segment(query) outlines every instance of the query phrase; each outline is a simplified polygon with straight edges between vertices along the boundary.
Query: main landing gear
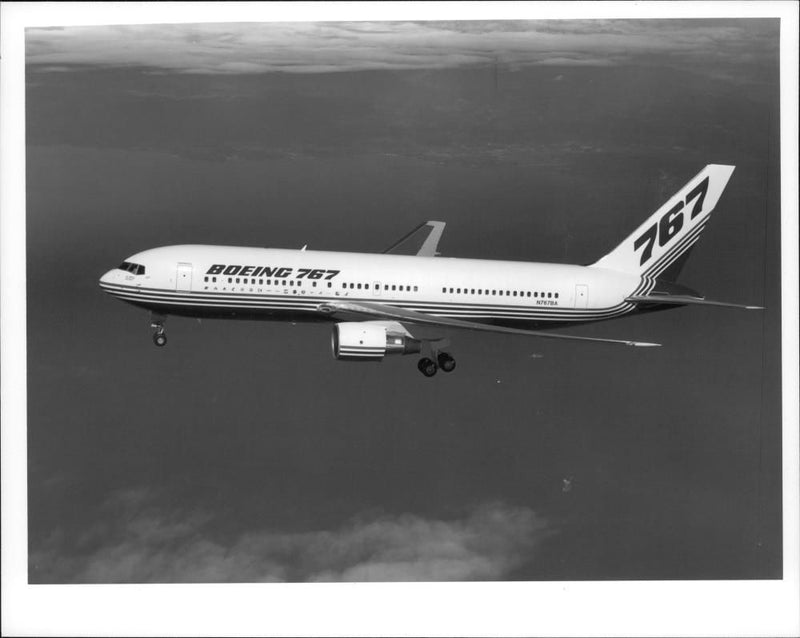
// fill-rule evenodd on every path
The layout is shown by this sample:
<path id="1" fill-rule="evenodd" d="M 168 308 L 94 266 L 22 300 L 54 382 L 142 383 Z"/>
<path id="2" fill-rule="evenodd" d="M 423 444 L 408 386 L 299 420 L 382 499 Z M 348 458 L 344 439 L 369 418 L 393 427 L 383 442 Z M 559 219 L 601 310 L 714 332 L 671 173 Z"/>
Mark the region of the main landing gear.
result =
<path id="1" fill-rule="evenodd" d="M 165 346 L 167 342 L 167 337 L 165 332 L 164 323 L 166 319 L 166 315 L 160 315 L 153 313 L 151 319 L 151 327 L 153 330 L 152 338 L 155 345 L 159 347 Z"/>
<path id="2" fill-rule="evenodd" d="M 431 377 L 435 375 L 438 369 L 440 369 L 444 372 L 448 373 L 453 371 L 456 366 L 455 360 L 449 353 L 441 352 L 435 355 L 436 361 L 427 357 L 422 358 L 418 363 L 418 368 L 423 375 L 427 377 Z"/>

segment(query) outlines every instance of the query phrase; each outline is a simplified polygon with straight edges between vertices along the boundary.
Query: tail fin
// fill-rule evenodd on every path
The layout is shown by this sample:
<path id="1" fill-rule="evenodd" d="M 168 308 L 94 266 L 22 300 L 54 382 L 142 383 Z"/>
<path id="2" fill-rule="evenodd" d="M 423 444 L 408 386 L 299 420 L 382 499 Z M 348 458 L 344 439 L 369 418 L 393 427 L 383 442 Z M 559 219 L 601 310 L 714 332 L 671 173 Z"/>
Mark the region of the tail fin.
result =
<path id="1" fill-rule="evenodd" d="M 731 166 L 710 164 L 694 177 L 616 248 L 591 266 L 642 275 L 648 277 L 674 280 L 689 251 L 700 235 L 720 197 L 735 167 Z"/>

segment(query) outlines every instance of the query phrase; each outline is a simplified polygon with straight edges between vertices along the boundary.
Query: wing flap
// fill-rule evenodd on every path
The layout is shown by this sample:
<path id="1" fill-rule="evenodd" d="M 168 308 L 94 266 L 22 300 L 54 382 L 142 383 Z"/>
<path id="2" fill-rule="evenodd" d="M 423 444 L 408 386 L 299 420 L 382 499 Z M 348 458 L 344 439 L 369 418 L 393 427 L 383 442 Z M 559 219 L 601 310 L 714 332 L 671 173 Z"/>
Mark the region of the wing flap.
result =
<path id="1" fill-rule="evenodd" d="M 424 314 L 414 311 L 378 303 L 360 301 L 358 302 L 340 302 L 319 304 L 318 311 L 322 313 L 334 316 L 340 314 L 351 317 L 355 315 L 375 318 L 392 319 L 422 325 L 429 325 L 479 331 L 555 339 L 613 344 L 644 347 L 661 346 L 656 343 L 585 337 L 504 327 Z"/>

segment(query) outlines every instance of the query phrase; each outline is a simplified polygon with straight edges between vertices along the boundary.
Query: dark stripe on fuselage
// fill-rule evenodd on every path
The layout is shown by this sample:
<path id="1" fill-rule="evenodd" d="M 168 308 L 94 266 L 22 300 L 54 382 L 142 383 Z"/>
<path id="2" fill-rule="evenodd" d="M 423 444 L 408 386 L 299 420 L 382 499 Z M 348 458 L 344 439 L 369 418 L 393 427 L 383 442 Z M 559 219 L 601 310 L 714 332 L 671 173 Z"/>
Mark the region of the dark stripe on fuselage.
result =
<path id="1" fill-rule="evenodd" d="M 102 284 L 102 288 L 110 294 L 134 306 L 164 314 L 189 317 L 278 321 L 313 322 L 341 321 L 318 312 L 316 308 L 320 303 L 342 301 L 357 302 L 361 300 L 340 297 L 290 298 L 266 295 L 232 295 L 228 295 L 223 299 L 217 299 L 214 295 Z M 438 311 L 433 312 L 429 309 L 420 309 L 425 315 L 458 318 L 484 324 L 518 328 L 553 328 L 569 325 L 578 325 L 614 318 L 635 310 L 635 304 L 625 303 L 599 312 L 575 310 L 566 317 L 552 314 L 554 309 L 528 309 L 517 307 L 518 313 L 487 313 L 482 305 L 474 303 L 472 311 L 460 311 L 446 310 L 452 306 L 469 308 L 470 304 L 452 304 L 443 301 Z M 369 299 L 370 303 L 378 302 L 401 308 L 416 308 L 415 302 L 386 301 Z M 536 314 L 536 310 L 545 310 L 547 314 Z"/>
<path id="2" fill-rule="evenodd" d="M 621 303 L 611 307 L 592 309 L 576 309 L 559 306 L 523 306 L 459 302 L 428 302 L 413 300 L 387 300 L 374 297 L 366 298 L 356 298 L 336 296 L 289 296 L 284 295 L 210 292 L 177 292 L 157 289 L 121 286 L 102 285 L 103 289 L 110 294 L 124 299 L 158 303 L 162 305 L 173 303 L 180 305 L 209 305 L 247 307 L 264 307 L 271 306 L 288 307 L 308 307 L 315 310 L 317 305 L 327 302 L 368 302 L 409 309 L 428 314 L 454 313 L 461 314 L 487 314 L 526 317 L 531 315 L 564 318 L 574 317 L 581 318 L 611 314 L 617 314 L 632 307 L 631 303 Z"/>

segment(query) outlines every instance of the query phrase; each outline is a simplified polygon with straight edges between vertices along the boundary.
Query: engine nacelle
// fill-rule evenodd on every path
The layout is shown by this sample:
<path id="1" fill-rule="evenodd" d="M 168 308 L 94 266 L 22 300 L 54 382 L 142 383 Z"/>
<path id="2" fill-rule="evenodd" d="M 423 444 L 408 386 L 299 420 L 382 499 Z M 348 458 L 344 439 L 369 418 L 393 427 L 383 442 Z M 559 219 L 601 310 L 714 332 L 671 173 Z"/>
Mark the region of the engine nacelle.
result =
<path id="1" fill-rule="evenodd" d="M 419 353 L 421 349 L 421 342 L 405 332 L 393 329 L 389 326 L 374 322 L 345 322 L 335 324 L 332 333 L 332 346 L 334 358 L 342 360 L 380 360 L 387 354 L 404 354 Z"/>

